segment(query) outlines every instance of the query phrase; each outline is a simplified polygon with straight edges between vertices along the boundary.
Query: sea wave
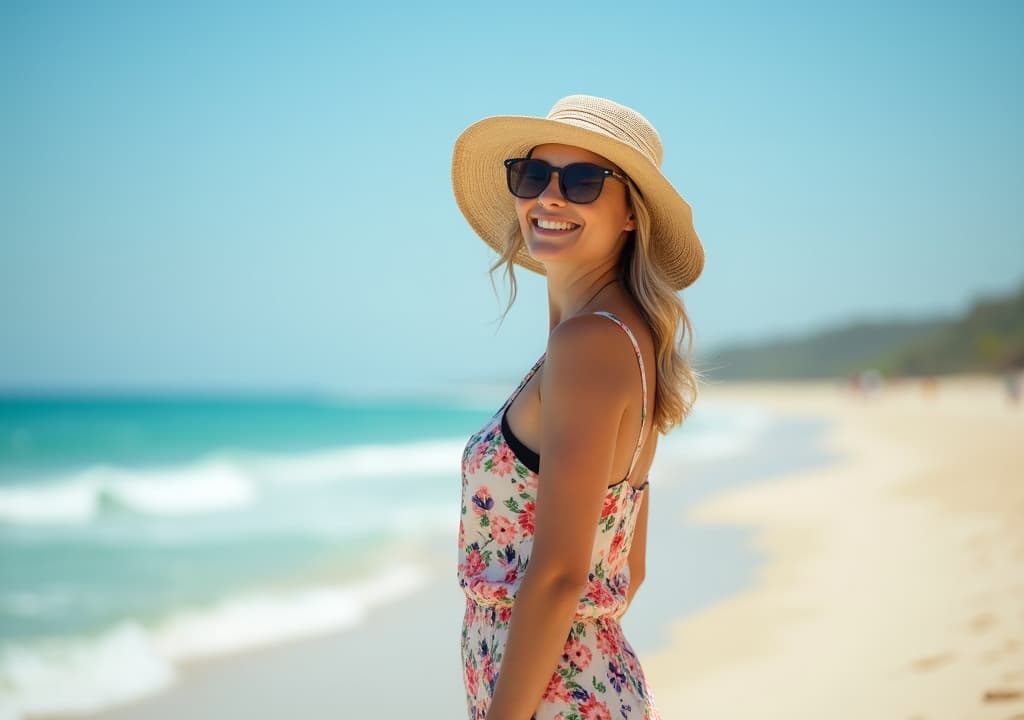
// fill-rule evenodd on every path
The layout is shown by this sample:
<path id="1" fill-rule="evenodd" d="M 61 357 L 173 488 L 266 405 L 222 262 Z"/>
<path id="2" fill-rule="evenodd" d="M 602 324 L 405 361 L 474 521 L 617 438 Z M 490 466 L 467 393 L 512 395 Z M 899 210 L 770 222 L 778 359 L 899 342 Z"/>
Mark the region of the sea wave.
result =
<path id="1" fill-rule="evenodd" d="M 151 516 L 174 517 L 244 509 L 259 499 L 268 489 L 325 485 L 385 476 L 399 476 L 409 479 L 457 473 L 464 440 L 450 440 L 393 444 L 373 444 L 292 454 L 220 453 L 186 465 L 135 469 L 101 464 L 53 478 L 0 487 L 0 522 L 19 524 L 87 524 L 106 513 L 134 513 Z"/>
<path id="2" fill-rule="evenodd" d="M 288 592 L 239 595 L 209 607 L 182 611 L 151 627 L 129 619 L 97 635 L 58 641 L 38 641 L 0 646 L 0 720 L 12 720 L 31 715 L 86 714 L 141 698 L 171 685 L 178 676 L 178 666 L 184 662 L 252 649 L 350 628 L 360 623 L 372 608 L 416 591 L 429 579 L 426 570 L 417 564 L 396 564 L 375 575 L 354 583 L 298 589 Z"/>
<path id="3" fill-rule="evenodd" d="M 59 479 L 0 488 L 0 520 L 20 524 L 80 524 L 90 522 L 102 512 L 126 511 L 159 516 L 176 516 L 238 508 L 250 504 L 256 495 L 254 483 L 236 464 L 212 459 L 182 468 L 127 469 L 103 465 L 91 467 Z"/>
<path id="4" fill-rule="evenodd" d="M 159 691 L 173 682 L 176 672 L 172 662 L 161 654 L 152 634 L 136 622 L 124 622 L 95 637 L 68 641 L 39 641 L 29 644 L 0 647 L 0 718 L 12 719 L 30 715 L 61 714 L 87 714 Z"/>
<path id="5" fill-rule="evenodd" d="M 757 405 L 741 403 L 726 403 L 707 400 L 699 403 L 692 417 L 692 428 L 690 419 L 676 430 L 670 433 L 659 443 L 657 458 L 659 464 L 666 461 L 701 462 L 717 461 L 740 455 L 752 448 L 759 437 L 778 419 L 773 413 Z"/>
<path id="6" fill-rule="evenodd" d="M 410 564 L 393 566 L 379 574 L 358 583 L 310 588 L 284 593 L 237 596 L 209 608 L 178 614 L 160 627 L 156 633 L 158 646 L 164 656 L 177 662 L 221 655 L 348 628 L 361 622 L 370 608 L 415 591 L 427 580 L 424 568 Z"/>
<path id="7" fill-rule="evenodd" d="M 369 444 L 290 455 L 269 455 L 253 456 L 247 459 L 246 466 L 254 474 L 269 483 L 280 485 L 326 484 L 351 480 L 397 475 L 419 477 L 458 473 L 461 455 L 465 445 L 465 439 L 453 439 L 390 444 Z"/>
<path id="8" fill-rule="evenodd" d="M 98 465 L 36 482 L 0 485 L 0 523 L 31 525 L 53 524 L 80 525 L 94 522 L 107 514 L 133 514 L 171 518 L 237 511 L 248 508 L 271 493 L 287 492 L 292 489 L 327 487 L 360 480 L 398 478 L 407 483 L 434 477 L 458 477 L 460 460 L 465 441 L 461 438 L 392 444 L 368 444 L 288 454 L 220 452 L 188 464 L 161 467 L 137 468 Z M 752 406 L 704 402 L 685 425 L 659 442 L 659 458 L 692 461 L 715 460 L 742 453 L 771 422 L 771 416 L 762 409 Z"/>

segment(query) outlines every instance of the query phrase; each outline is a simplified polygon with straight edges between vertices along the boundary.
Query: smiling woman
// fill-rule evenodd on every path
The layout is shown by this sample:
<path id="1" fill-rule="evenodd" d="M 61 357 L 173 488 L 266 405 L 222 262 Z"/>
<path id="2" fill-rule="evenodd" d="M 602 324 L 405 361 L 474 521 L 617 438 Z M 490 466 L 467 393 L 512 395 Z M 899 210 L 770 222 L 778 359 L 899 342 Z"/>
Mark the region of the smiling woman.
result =
<path id="1" fill-rule="evenodd" d="M 455 196 L 470 225 L 501 255 L 490 271 L 504 266 L 511 281 L 510 307 L 515 297 L 514 263 L 547 276 L 550 328 L 547 348 L 507 400 L 463 448 L 458 577 L 467 599 L 461 638 L 468 716 L 474 720 L 549 720 L 555 718 L 659 718 L 654 696 L 619 622 L 644 577 L 650 484 L 647 479 L 659 436 L 686 419 L 697 397 L 697 376 L 678 344 L 693 333 L 678 291 L 695 282 L 703 267 L 703 249 L 692 224 L 690 207 L 661 173 L 661 140 L 641 114 L 607 99 L 572 95 L 557 103 L 547 118 L 491 117 L 472 125 L 455 142 L 452 173 Z"/>

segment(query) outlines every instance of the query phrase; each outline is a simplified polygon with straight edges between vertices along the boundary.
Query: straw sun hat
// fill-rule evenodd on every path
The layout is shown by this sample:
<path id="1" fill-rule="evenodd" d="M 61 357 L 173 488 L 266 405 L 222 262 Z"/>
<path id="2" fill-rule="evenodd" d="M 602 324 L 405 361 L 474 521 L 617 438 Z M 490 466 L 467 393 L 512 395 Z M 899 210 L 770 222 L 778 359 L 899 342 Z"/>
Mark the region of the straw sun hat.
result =
<path id="1" fill-rule="evenodd" d="M 635 110 L 606 99 L 584 95 L 572 95 L 559 100 L 545 118 L 526 116 L 500 116 L 484 118 L 467 128 L 455 142 L 452 164 L 452 184 L 458 206 L 476 233 L 496 251 L 502 252 L 509 231 L 517 222 L 513 197 L 507 187 L 503 162 L 507 158 L 526 156 L 531 149 L 539 144 L 554 143 L 580 147 L 602 156 L 622 169 L 638 189 L 649 209 L 651 217 L 651 243 L 653 258 L 677 291 L 692 284 L 701 273 L 704 263 L 703 248 L 693 225 L 691 208 L 660 170 L 663 154 L 661 140 L 655 128 Z M 523 247 L 513 261 L 529 270 L 545 275 L 545 268 Z"/>

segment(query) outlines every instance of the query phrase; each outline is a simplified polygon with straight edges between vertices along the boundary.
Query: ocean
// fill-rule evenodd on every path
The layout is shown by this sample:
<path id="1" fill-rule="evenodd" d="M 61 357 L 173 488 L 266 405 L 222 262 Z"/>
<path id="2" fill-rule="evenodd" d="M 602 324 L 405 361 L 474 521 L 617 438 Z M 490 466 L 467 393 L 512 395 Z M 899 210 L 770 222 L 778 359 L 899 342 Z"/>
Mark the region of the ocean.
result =
<path id="1" fill-rule="evenodd" d="M 465 442 L 502 404 L 491 396 L 476 402 L 345 401 L 320 398 L 178 397 L 0 397 L 0 718 L 91 712 L 152 693 L 174 682 L 177 667 L 184 662 L 352 627 L 375 605 L 417 589 L 426 578 L 404 549 L 421 543 L 451 542 L 453 584 L 460 505 L 460 459 Z M 659 452 L 701 462 L 741 455 L 772 423 L 754 409 L 711 408 L 696 413 L 681 430 L 662 439 Z"/>

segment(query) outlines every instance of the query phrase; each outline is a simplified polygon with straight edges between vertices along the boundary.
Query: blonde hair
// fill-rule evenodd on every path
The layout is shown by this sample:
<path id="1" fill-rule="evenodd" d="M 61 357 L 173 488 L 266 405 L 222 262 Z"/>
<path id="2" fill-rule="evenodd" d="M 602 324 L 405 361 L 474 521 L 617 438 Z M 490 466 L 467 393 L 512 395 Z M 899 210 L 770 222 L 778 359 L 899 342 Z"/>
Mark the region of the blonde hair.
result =
<path id="1" fill-rule="evenodd" d="M 657 380 L 652 425 L 660 434 L 665 434 L 685 420 L 691 413 L 698 397 L 701 374 L 690 363 L 693 347 L 693 329 L 683 302 L 653 260 L 650 247 L 651 227 L 650 213 L 638 189 L 629 181 L 629 204 L 636 218 L 636 230 L 632 231 L 621 252 L 618 270 L 619 278 L 639 305 L 641 312 L 651 329 L 656 351 Z M 517 290 L 513 259 L 525 244 L 517 219 L 509 229 L 501 256 L 488 270 L 494 289 L 494 272 L 503 266 L 510 286 L 508 303 L 501 315 L 502 321 L 515 301 Z"/>

